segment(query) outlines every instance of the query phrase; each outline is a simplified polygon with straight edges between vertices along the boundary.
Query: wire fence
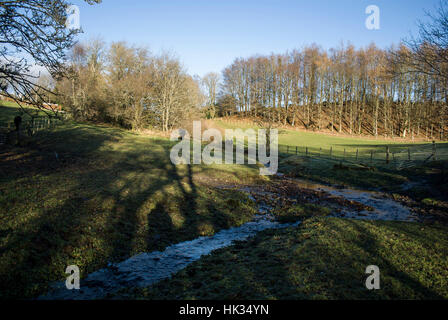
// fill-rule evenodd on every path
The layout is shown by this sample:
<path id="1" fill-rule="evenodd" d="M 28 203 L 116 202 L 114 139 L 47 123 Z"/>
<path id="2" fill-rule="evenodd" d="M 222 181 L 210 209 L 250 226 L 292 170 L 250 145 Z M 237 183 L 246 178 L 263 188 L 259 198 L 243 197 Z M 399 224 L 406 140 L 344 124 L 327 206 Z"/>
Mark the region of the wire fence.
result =
<path id="1" fill-rule="evenodd" d="M 38 132 L 44 130 L 52 129 L 61 124 L 66 118 L 64 114 L 63 114 L 57 118 L 55 117 L 40 116 L 29 120 L 23 120 L 20 124 L 18 132 L 14 122 L 10 122 L 7 127 L 0 128 L 0 145 L 8 143 L 8 137 L 14 132 L 20 135 L 34 136 Z"/>
<path id="2" fill-rule="evenodd" d="M 400 170 L 417 166 L 433 161 L 442 160 L 448 160 L 448 144 L 439 144 L 433 143 L 431 144 L 422 144 L 414 146 L 392 146 L 394 145 L 363 148 L 362 147 L 356 148 L 324 148 L 292 146 L 288 145 L 279 145 L 279 153 L 285 155 L 291 154 L 295 155 L 354 164 L 363 166 L 382 167 L 386 166 Z"/>

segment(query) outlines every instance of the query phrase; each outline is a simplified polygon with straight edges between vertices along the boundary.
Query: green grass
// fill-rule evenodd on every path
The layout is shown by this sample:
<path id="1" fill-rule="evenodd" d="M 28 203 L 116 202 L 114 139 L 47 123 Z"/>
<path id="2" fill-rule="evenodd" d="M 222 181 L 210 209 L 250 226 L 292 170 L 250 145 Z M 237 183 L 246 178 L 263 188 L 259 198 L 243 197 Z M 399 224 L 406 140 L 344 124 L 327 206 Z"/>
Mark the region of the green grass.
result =
<path id="1" fill-rule="evenodd" d="M 423 161 L 432 151 L 432 143 L 417 143 L 361 137 L 345 137 L 302 131 L 279 129 L 279 172 L 289 174 L 293 176 L 313 180 L 322 183 L 372 189 L 381 189 L 388 192 L 396 192 L 405 183 L 429 180 L 431 184 L 426 196 L 435 196 L 432 191 L 440 190 L 439 195 L 448 194 L 448 143 L 436 143 L 437 161 L 429 161 L 422 166 Z M 234 129 L 240 127 L 241 129 L 258 128 L 247 123 L 235 124 L 216 119 L 215 123 L 218 127 Z M 415 165 L 404 169 L 399 167 L 400 162 L 408 159 L 408 147 L 411 152 L 411 159 L 416 160 Z M 390 151 L 390 163 L 386 164 L 386 146 Z M 411 190 L 407 193 L 415 196 L 417 192 Z M 336 168 L 342 163 L 343 169 Z M 356 161 L 356 150 L 358 150 L 358 157 Z M 288 154 L 286 145 L 290 146 Z M 306 153 L 306 147 L 308 147 L 308 157 Z M 370 160 L 373 152 L 373 161 Z M 332 151 L 330 158 L 330 147 Z M 297 155 L 295 147 L 297 145 Z"/>
<path id="2" fill-rule="evenodd" d="M 305 155 L 307 147 L 309 155 L 320 156 L 326 158 L 330 158 L 330 149 L 332 150 L 331 157 L 342 160 L 344 156 L 344 149 L 347 160 L 356 160 L 356 152 L 358 149 L 358 160 L 370 162 L 371 152 L 373 152 L 374 163 L 385 162 L 386 147 L 389 147 L 389 152 L 395 154 L 397 160 L 408 160 L 408 148 L 410 148 L 411 154 L 411 159 L 424 160 L 432 150 L 432 142 L 417 142 L 405 141 L 402 139 L 386 139 L 380 138 L 355 136 L 351 137 L 326 134 L 306 131 L 302 131 L 279 128 L 279 152 L 284 153 L 288 151 L 287 146 L 290 146 L 289 151 L 290 154 L 295 154 L 297 148 L 298 155 Z M 250 128 L 257 129 L 257 126 L 246 123 L 237 124 L 231 123 L 217 119 L 214 122 L 216 126 L 225 129 L 233 129 L 240 128 L 244 130 Z M 442 142 L 436 144 L 438 154 L 441 159 L 448 160 L 448 142 Z M 392 154 L 389 159 L 392 161 Z M 416 153 L 422 151 L 422 154 Z"/>
<path id="3" fill-rule="evenodd" d="M 423 225 L 415 223 L 396 222 L 366 221 L 320 217 L 307 220 L 299 228 L 261 232 L 255 238 L 215 252 L 194 263 L 171 278 L 150 287 L 133 291 L 122 292 L 118 297 L 144 299 L 435 299 L 448 298 L 448 228 L 437 225 Z M 377 265 L 380 269 L 380 290 L 367 290 L 365 286 L 366 275 L 365 270 L 368 265 Z"/>
<path id="4" fill-rule="evenodd" d="M 171 244 L 214 233 L 224 228 L 239 225 L 250 220 L 256 212 L 254 204 L 247 196 L 237 191 L 216 189 L 208 186 L 209 182 L 220 181 L 232 183 L 265 181 L 259 176 L 258 166 L 231 165 L 213 166 L 173 166 L 168 155 L 173 143 L 166 139 L 145 136 L 106 126 L 73 123 L 69 122 L 52 130 L 39 132 L 25 148 L 10 147 L 0 150 L 0 298 L 19 298 L 34 297 L 46 291 L 50 282 L 65 279 L 65 267 L 74 264 L 79 266 L 83 276 L 105 266 L 111 261 L 120 261 L 139 252 L 161 250 Z"/>
<path id="5" fill-rule="evenodd" d="M 293 205 L 289 207 L 277 207 L 274 214 L 279 222 L 285 223 L 289 223 L 298 221 L 302 221 L 303 219 L 308 218 L 314 216 L 327 216 L 331 214 L 332 210 L 329 208 L 315 204 L 307 203 L 305 204 L 299 204 Z"/>
<path id="6" fill-rule="evenodd" d="M 223 190 L 214 187 L 219 185 L 258 184 L 269 183 L 269 178 L 260 177 L 258 165 L 215 165 L 173 166 L 168 155 L 174 142 L 159 137 L 145 136 L 104 125 L 66 122 L 54 129 L 39 132 L 28 141 L 25 147 L 1 146 L 0 155 L 0 298 L 29 298 L 44 293 L 51 282 L 66 279 L 65 266 L 75 264 L 80 267 L 82 276 L 106 266 L 108 262 L 116 262 L 138 253 L 164 249 L 168 245 L 206 235 L 249 221 L 256 212 L 254 203 L 245 195 L 235 190 Z M 185 280 L 180 273 L 168 288 L 142 293 L 146 297 L 216 297 L 232 298 L 338 297 L 333 289 L 321 290 L 329 280 L 324 269 L 329 268 L 353 285 L 363 277 L 362 270 L 354 270 L 364 264 L 383 263 L 393 278 L 397 269 L 404 282 L 383 297 L 419 296 L 424 291 L 431 297 L 446 297 L 446 292 L 438 288 L 447 280 L 441 280 L 441 267 L 446 268 L 446 230 L 442 228 L 398 223 L 362 222 L 332 219 L 324 219 L 300 228 L 263 234 L 247 245 L 239 245 L 197 262 L 201 269 L 186 274 L 195 281 Z M 334 170 L 332 161 L 281 154 L 280 168 L 295 175 L 331 183 L 342 183 L 372 187 L 397 185 L 410 179 L 415 172 L 405 174 L 390 170 L 367 172 L 352 170 Z M 302 204 L 275 212 L 281 221 L 293 221 L 314 215 L 327 216 L 328 209 L 315 205 Z M 423 205 L 443 212 L 447 206 L 429 188 L 418 186 L 411 190 Z M 17 108 L 3 105 L 0 109 L 0 121 L 9 122 L 19 113 Z M 427 175 L 427 169 L 436 177 L 441 177 L 438 167 L 421 169 L 418 177 Z M 414 261 L 423 266 L 418 270 L 404 270 L 404 265 L 413 266 Z M 306 283 L 307 292 L 300 289 L 296 278 Z M 218 285 L 212 281 L 204 287 L 207 277 L 213 281 L 228 280 Z M 378 294 L 359 290 L 360 297 Z M 404 233 L 404 238 L 399 237 L 392 248 L 389 241 Z M 425 291 L 417 286 L 417 282 L 429 290 Z M 325 248 L 317 247 L 318 243 L 325 243 Z M 257 279 L 268 273 L 265 280 Z M 440 182 L 437 189 L 444 190 Z M 333 245 L 329 238 L 337 239 Z M 298 256 L 295 250 L 302 247 Z M 436 257 L 435 249 L 442 255 Z"/>
<path id="7" fill-rule="evenodd" d="M 288 145 L 293 147 L 298 146 L 299 153 L 305 153 L 305 147 L 308 147 L 310 152 L 318 153 L 320 148 L 328 153 L 331 147 L 333 150 L 333 155 L 338 156 L 343 154 L 344 149 L 348 152 L 355 153 L 357 148 L 360 149 L 360 153 L 370 157 L 371 150 L 379 152 L 380 147 L 382 153 L 387 145 L 391 148 L 391 152 L 395 149 L 397 150 L 409 147 L 424 146 L 430 146 L 432 142 L 419 142 L 415 143 L 409 142 L 403 143 L 403 139 L 395 139 L 395 140 L 370 137 L 363 137 L 357 136 L 351 137 L 334 135 L 305 131 L 292 130 L 280 128 L 278 129 L 279 135 L 279 145 L 284 146 Z M 238 128 L 245 129 L 252 128 L 257 129 L 257 126 L 246 123 L 237 124 L 224 121 L 218 119 L 214 121 L 216 125 L 222 128 L 234 129 Z M 439 148 L 448 148 L 447 143 L 438 143 Z M 291 153 L 296 151 L 291 149 Z"/>
<path id="8" fill-rule="evenodd" d="M 395 189 L 404 183 L 410 181 L 411 173 L 407 171 L 398 171 L 393 169 L 379 168 L 372 170 L 338 169 L 339 161 L 333 160 L 293 155 L 280 159 L 279 170 L 281 172 L 290 174 L 293 176 L 329 184 L 351 186 L 373 189 L 378 188 L 386 188 Z"/>
<path id="9" fill-rule="evenodd" d="M 297 156 L 293 155 L 279 158 L 279 171 L 294 177 L 311 180 L 326 184 L 376 190 L 380 190 L 389 193 L 395 193 L 408 196 L 415 200 L 419 201 L 425 198 L 432 197 L 443 201 L 447 201 L 448 189 L 448 161 L 440 161 L 430 162 L 426 164 L 402 170 L 397 170 L 392 167 L 379 166 L 360 170 L 361 166 L 353 164 L 342 163 L 342 169 L 340 166 L 340 161 L 313 157 Z M 407 189 L 403 187 L 410 183 L 418 183 L 414 187 Z"/>

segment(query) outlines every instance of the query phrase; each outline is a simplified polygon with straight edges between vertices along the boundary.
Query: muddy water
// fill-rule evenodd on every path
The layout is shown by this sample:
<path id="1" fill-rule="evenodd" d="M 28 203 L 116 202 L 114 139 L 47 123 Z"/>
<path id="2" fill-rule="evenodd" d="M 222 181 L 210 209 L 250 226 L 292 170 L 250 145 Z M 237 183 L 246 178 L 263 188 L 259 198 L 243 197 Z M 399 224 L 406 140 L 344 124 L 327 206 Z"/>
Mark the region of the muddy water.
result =
<path id="1" fill-rule="evenodd" d="M 221 231 L 210 237 L 201 237 L 194 240 L 180 243 L 171 246 L 162 252 L 158 251 L 138 254 L 120 263 L 111 265 L 107 268 L 89 274 L 85 279 L 81 280 L 81 290 L 67 290 L 64 283 L 54 284 L 54 290 L 48 294 L 38 299 L 55 299 L 59 300 L 76 299 L 100 299 L 125 287 L 145 287 L 169 277 L 195 261 L 217 249 L 229 246 L 235 241 L 244 240 L 263 230 L 284 228 L 298 225 L 300 223 L 288 224 L 281 224 L 275 221 L 272 215 L 267 214 L 256 216 L 254 220 L 241 226 Z M 266 211 L 268 207 L 262 207 L 259 211 Z"/>
<path id="2" fill-rule="evenodd" d="M 372 208 L 373 210 L 356 211 L 343 208 L 340 212 L 336 212 L 332 215 L 339 217 L 370 220 L 382 220 L 405 221 L 417 221 L 416 216 L 412 213 L 410 209 L 393 200 L 386 197 L 386 195 L 380 192 L 370 191 L 364 191 L 347 188 L 340 188 L 332 187 L 300 179 L 290 179 L 302 188 L 323 191 L 335 197 L 340 197 L 363 204 Z"/>

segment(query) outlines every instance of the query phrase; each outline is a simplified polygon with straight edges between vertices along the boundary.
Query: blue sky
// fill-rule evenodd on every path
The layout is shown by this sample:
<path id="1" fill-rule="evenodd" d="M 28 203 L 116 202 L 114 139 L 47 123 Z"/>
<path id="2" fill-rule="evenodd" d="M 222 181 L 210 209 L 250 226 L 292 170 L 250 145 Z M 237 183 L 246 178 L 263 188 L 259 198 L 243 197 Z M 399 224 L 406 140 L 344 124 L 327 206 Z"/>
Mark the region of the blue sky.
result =
<path id="1" fill-rule="evenodd" d="M 343 41 L 349 41 L 357 47 L 366 46 L 372 42 L 383 48 L 397 43 L 411 32 L 415 32 L 417 19 L 425 19 L 424 9 L 433 10 L 439 0 L 331 0 L 297 0 L 293 1 L 281 0 L 165 0 L 161 1 L 149 0 L 105 0 L 99 5 L 90 6 L 79 0 L 72 0 L 72 3 L 80 7 L 80 20 L 84 33 L 78 38 L 82 41 L 95 37 L 100 37 L 107 42 L 126 40 L 129 44 L 148 47 L 152 53 L 159 53 L 163 50 L 173 51 L 178 55 L 190 74 L 197 74 L 201 76 L 210 71 L 219 72 L 237 57 L 245 57 L 256 54 L 280 53 L 314 43 L 320 45 L 324 48 L 336 47 Z M 367 15 L 364 11 L 368 5 L 377 5 L 380 10 L 380 30 L 369 30 L 364 26 Z"/>

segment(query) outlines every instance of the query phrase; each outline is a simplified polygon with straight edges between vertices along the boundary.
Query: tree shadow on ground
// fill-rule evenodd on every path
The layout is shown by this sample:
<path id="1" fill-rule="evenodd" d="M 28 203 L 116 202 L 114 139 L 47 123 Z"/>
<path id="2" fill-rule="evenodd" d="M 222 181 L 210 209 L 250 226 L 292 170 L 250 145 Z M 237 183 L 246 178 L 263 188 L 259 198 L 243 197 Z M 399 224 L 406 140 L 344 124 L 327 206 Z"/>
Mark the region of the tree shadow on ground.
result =
<path id="1" fill-rule="evenodd" d="M 177 274 L 170 280 L 165 280 L 144 291 L 143 297 L 149 299 L 322 299 L 440 299 L 447 298 L 441 293 L 446 291 L 436 278 L 438 274 L 433 270 L 425 269 L 429 274 L 418 274 L 415 270 L 420 270 L 420 266 L 412 266 L 419 261 L 414 257 L 422 252 L 415 248 L 410 253 L 393 251 L 389 246 L 388 239 L 379 237 L 370 229 L 380 227 L 389 236 L 397 232 L 410 236 L 414 232 L 404 223 L 382 223 L 380 226 L 368 223 L 362 223 L 353 220 L 332 218 L 329 222 L 322 219 L 312 222 L 312 228 L 303 228 L 266 231 L 247 241 L 238 243 L 231 247 L 218 250 L 196 262 Z M 380 290 L 369 290 L 364 286 L 368 275 L 364 272 L 369 265 L 377 265 L 380 269 Z M 418 243 L 428 245 L 433 239 L 419 235 L 412 240 Z M 430 264 L 423 268 L 434 268 Z M 443 270 L 443 266 L 439 266 L 439 272 Z"/>
<path id="2" fill-rule="evenodd" d="M 169 156 L 171 144 L 163 139 L 136 139 L 121 132 L 113 133 L 101 128 L 76 126 L 61 130 L 41 141 L 38 149 L 31 148 L 23 150 L 30 169 L 14 164 L 15 158 L 2 160 L 0 165 L 7 170 L 2 177 L 5 187 L 2 191 L 3 201 L 8 207 L 8 212 L 3 212 L 6 222 L 1 228 L 0 249 L 0 290 L 2 298 L 21 298 L 34 297 L 45 292 L 50 282 L 65 279 L 65 267 L 74 264 L 80 267 L 82 277 L 105 266 L 110 262 L 117 262 L 140 252 L 160 250 L 171 244 L 210 234 L 235 223 L 234 215 L 241 215 L 241 219 L 250 220 L 253 212 L 237 212 L 244 207 L 233 208 L 225 201 L 234 194 L 226 195 L 195 182 L 194 175 L 201 174 L 201 167 L 183 166 L 177 167 L 172 164 Z M 57 161 L 50 156 L 55 150 L 61 157 L 54 168 L 49 163 Z M 35 154 L 49 156 L 36 159 Z M 18 176 L 21 180 L 19 185 L 15 184 Z M 11 185 L 15 190 L 7 189 Z M 115 148 L 117 142 L 120 146 Z"/>

